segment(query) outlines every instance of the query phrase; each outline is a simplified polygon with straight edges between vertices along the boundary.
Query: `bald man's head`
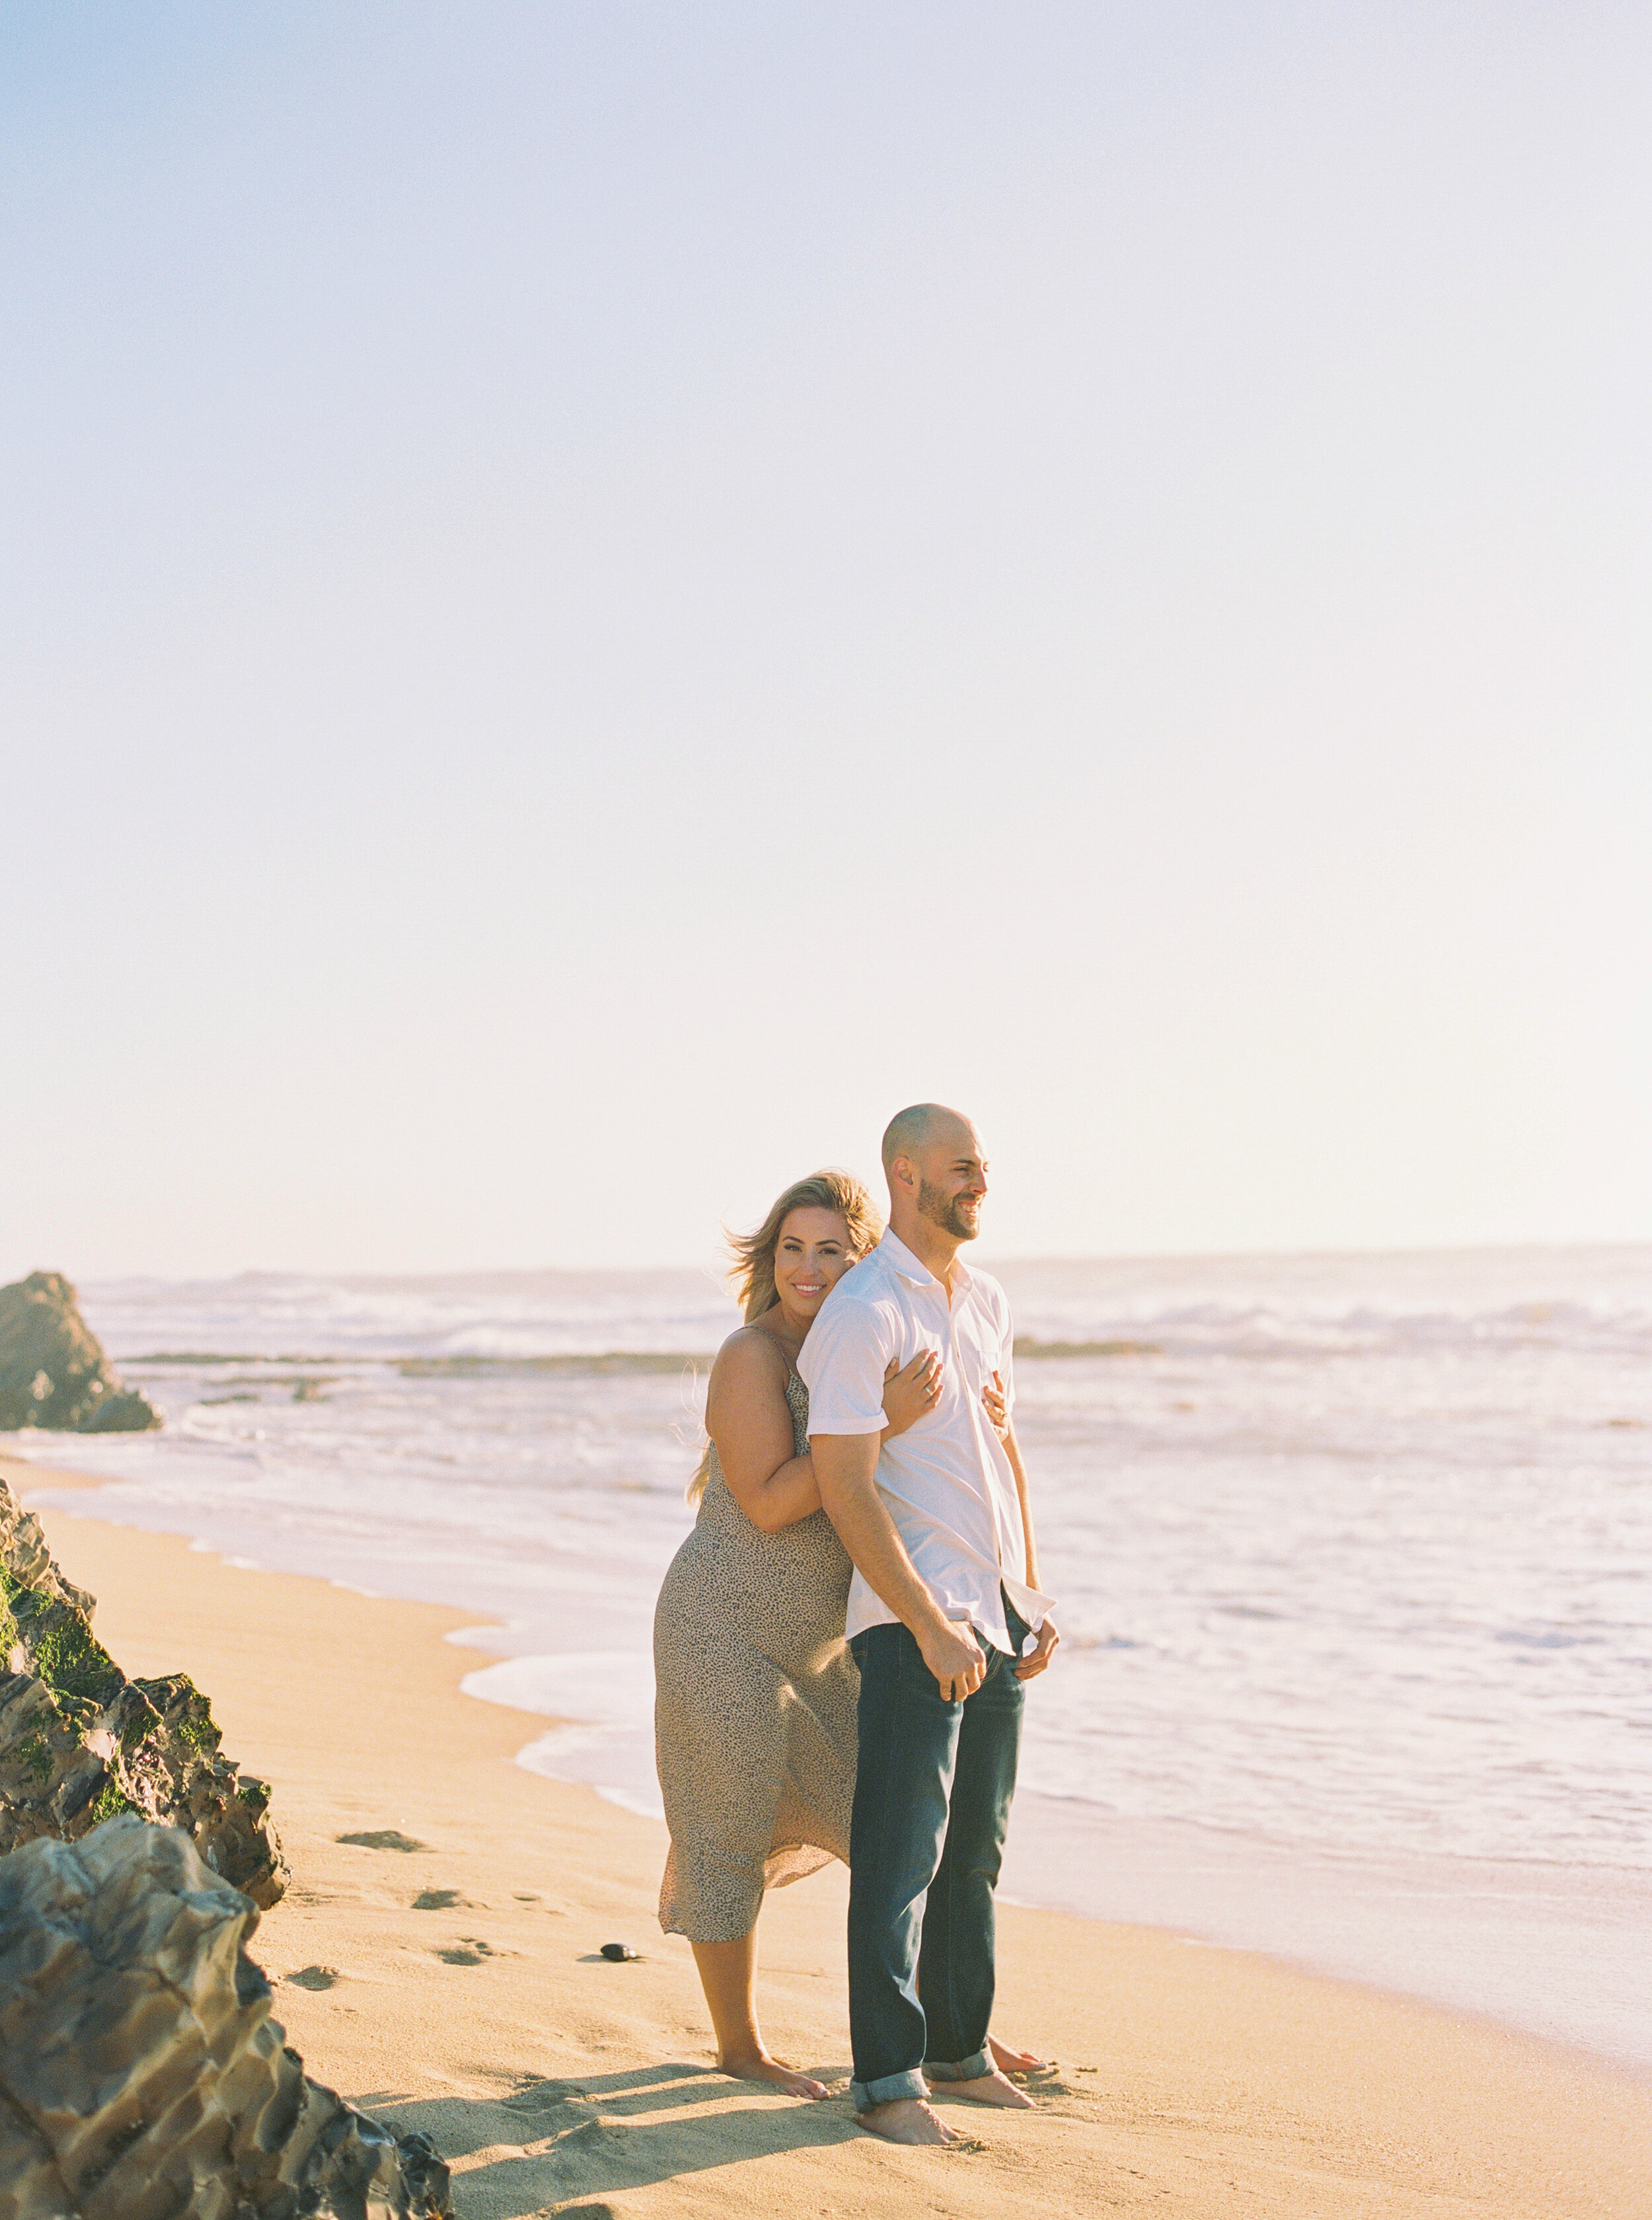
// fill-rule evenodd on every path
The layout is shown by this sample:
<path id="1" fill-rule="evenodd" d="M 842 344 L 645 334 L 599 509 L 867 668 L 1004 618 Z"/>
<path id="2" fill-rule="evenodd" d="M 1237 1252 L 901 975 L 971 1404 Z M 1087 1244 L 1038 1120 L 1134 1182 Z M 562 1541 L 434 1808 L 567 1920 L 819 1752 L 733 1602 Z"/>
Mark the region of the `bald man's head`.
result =
<path id="1" fill-rule="evenodd" d="M 882 1161 L 890 1191 L 892 1227 L 905 1239 L 915 1217 L 920 1217 L 954 1241 L 976 1238 L 980 1205 L 986 1193 L 986 1164 L 980 1139 L 968 1117 L 942 1105 L 927 1103 L 910 1106 L 892 1119 L 882 1139 Z"/>
<path id="2" fill-rule="evenodd" d="M 946 1126 L 967 1132 L 972 1132 L 969 1120 L 960 1113 L 935 1103 L 913 1104 L 896 1114 L 885 1131 L 882 1146 L 882 1163 L 887 1178 L 897 1157 L 913 1157 L 926 1149 Z"/>

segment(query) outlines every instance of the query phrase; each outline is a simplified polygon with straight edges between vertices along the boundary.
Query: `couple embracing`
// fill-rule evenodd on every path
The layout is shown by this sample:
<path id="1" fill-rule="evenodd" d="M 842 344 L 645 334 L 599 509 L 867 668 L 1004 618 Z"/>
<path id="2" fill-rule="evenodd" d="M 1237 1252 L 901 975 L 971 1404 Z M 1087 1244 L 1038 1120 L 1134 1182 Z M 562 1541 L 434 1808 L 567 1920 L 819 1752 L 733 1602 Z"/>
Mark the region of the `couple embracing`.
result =
<path id="1" fill-rule="evenodd" d="M 1016 1770 L 1024 1684 L 1045 1668 L 1057 1638 L 1039 1582 L 1026 1481 L 1011 1414 L 1011 1320 L 1003 1289 L 957 1253 L 977 1234 L 988 1165 L 969 1119 L 933 1104 L 897 1115 L 882 1141 L 891 1219 L 882 1235 L 871 1198 L 848 1174 L 822 1172 L 786 1190 L 757 1232 L 735 1244 L 745 1323 L 722 1347 L 710 1375 L 697 1523 L 668 1570 L 655 1618 L 658 1762 L 671 1843 L 662 1888 L 661 1925 L 690 1939 L 726 2072 L 820 2098 L 824 2086 L 770 2056 L 755 2016 L 756 1926 L 764 1893 L 838 1856 L 849 1863 L 848 1978 L 855 2106 L 863 2126 L 901 2142 L 947 2142 L 955 2136 L 926 2101 L 932 2086 L 987 2105 L 1026 2105 L 1012 2079 L 1039 2063 L 993 2038 L 994 1894 Z"/>

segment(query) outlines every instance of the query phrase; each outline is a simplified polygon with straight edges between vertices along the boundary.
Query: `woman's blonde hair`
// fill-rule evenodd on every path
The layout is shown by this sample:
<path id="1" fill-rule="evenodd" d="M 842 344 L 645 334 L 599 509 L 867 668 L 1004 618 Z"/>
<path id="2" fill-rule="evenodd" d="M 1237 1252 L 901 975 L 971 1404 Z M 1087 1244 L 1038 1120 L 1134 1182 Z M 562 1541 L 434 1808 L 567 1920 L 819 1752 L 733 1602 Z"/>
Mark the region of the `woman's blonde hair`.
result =
<path id="1" fill-rule="evenodd" d="M 856 1260 L 866 1255 L 881 1238 L 883 1225 L 868 1189 L 851 1173 L 829 1168 L 795 1182 L 779 1195 L 759 1227 L 749 1234 L 726 1236 L 732 1262 L 729 1275 L 748 1325 L 764 1316 L 778 1300 L 775 1275 L 775 1257 L 784 1221 L 795 1210 L 812 1208 L 832 1211 L 845 1219 L 850 1250 Z M 708 1438 L 687 1492 L 689 1502 L 696 1502 L 702 1494 L 709 1475 L 712 1447 Z"/>

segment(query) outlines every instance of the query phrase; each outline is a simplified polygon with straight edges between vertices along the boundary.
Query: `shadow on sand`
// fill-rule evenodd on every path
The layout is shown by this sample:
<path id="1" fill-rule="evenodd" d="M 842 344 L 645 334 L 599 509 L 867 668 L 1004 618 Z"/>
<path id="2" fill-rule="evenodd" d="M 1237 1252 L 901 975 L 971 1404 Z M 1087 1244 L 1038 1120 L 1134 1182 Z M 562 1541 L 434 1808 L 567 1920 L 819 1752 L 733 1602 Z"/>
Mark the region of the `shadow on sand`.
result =
<path id="1" fill-rule="evenodd" d="M 820 2078 L 844 2080 L 844 2095 L 810 2104 L 735 2080 L 704 2067 L 674 2062 L 624 2072 L 559 2080 L 529 2080 L 502 2098 L 413 2100 L 385 2091 L 354 2098 L 398 2133 L 421 2128 L 432 2134 L 450 2163 L 487 2150 L 497 2155 L 455 2177 L 456 2202 L 465 2220 L 520 2220 L 559 2206 L 593 2220 L 612 2213 L 606 2196 L 750 2158 L 860 2140 L 841 2069 L 809 2067 Z"/>

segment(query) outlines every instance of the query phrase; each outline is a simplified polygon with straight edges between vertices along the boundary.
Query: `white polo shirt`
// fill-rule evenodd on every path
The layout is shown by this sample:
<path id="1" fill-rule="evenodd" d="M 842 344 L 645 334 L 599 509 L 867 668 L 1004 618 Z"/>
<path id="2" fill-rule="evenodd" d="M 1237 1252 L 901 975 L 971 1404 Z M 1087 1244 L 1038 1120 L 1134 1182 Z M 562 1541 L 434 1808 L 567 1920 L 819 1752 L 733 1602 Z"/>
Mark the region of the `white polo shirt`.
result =
<path id="1" fill-rule="evenodd" d="M 882 1448 L 875 1480 L 908 1554 L 945 1617 L 965 1621 L 1002 1653 L 1013 1654 L 999 1583 L 1031 1627 L 1038 1628 L 1052 1601 L 1026 1585 L 1025 1535 L 1014 1473 L 982 1401 L 982 1390 L 997 1370 L 1013 1404 L 1012 1332 L 1008 1300 L 996 1280 L 955 1262 L 951 1304 L 945 1288 L 891 1231 L 878 1245 L 833 1287 L 802 1344 L 796 1367 L 810 1394 L 810 1434 L 845 1435 L 882 1431 L 886 1368 L 892 1360 L 902 1369 L 926 1347 L 940 1354 L 943 1386 L 937 1407 Z M 896 1618 L 856 1569 L 848 1598 L 847 1636 Z"/>

